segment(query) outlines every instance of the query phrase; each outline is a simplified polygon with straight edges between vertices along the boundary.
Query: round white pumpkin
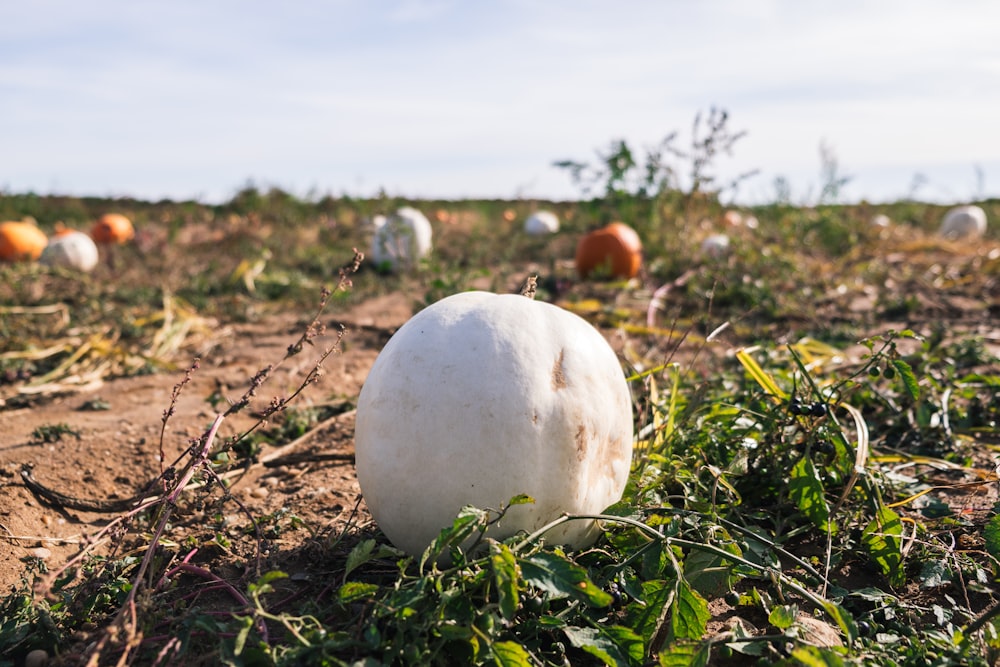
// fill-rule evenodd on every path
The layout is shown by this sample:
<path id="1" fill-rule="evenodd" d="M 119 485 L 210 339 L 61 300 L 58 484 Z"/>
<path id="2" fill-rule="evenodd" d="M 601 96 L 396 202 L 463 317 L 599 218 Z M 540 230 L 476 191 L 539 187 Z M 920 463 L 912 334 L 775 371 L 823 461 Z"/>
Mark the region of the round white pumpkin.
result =
<path id="1" fill-rule="evenodd" d="M 887 215 L 883 213 L 877 213 L 870 220 L 870 225 L 875 228 L 886 229 L 891 226 L 891 218 Z"/>
<path id="2" fill-rule="evenodd" d="M 537 530 L 565 513 L 595 514 L 621 499 L 631 464 L 633 428 L 630 392 L 617 356 L 602 335 L 584 319 L 557 306 L 518 295 L 468 292 L 450 296 L 419 312 L 396 332 L 376 359 L 359 396 L 356 420 L 356 469 L 362 493 L 374 519 L 391 542 L 411 555 L 420 555 L 465 506 L 498 509 L 516 495 L 528 494 L 535 503 L 515 506 L 487 534 L 496 539 Z M 593 520 L 572 520 L 546 533 L 547 542 L 581 547 L 593 542 L 601 531 Z"/>
<path id="3" fill-rule="evenodd" d="M 431 252 L 432 231 L 431 224 L 424 214 L 412 207 L 402 207 L 390 216 L 375 216 L 373 223 L 375 230 L 372 242 L 371 260 L 380 268 L 394 270 L 413 267 L 421 259 L 427 256 Z"/>
<path id="4" fill-rule="evenodd" d="M 52 237 L 40 256 L 40 262 L 52 266 L 56 266 L 84 272 L 90 272 L 97 266 L 99 259 L 98 248 L 90 236 L 82 232 L 76 231 L 70 231 Z"/>
<path id="5" fill-rule="evenodd" d="M 543 235 L 552 234 L 558 232 L 560 225 L 559 219 L 553 212 L 545 210 L 541 210 L 533 213 L 525 220 L 524 231 L 530 235 Z"/>
<path id="6" fill-rule="evenodd" d="M 982 237 L 986 233 L 987 219 L 985 212 L 981 207 L 973 205 L 954 207 L 947 212 L 942 221 L 940 231 L 941 235 L 951 239 L 968 238 L 973 239 Z"/>
<path id="7" fill-rule="evenodd" d="M 701 246 L 701 250 L 703 254 L 711 258 L 719 258 L 728 254 L 730 249 L 730 239 L 728 235 L 724 234 L 712 234 L 703 240 Z"/>

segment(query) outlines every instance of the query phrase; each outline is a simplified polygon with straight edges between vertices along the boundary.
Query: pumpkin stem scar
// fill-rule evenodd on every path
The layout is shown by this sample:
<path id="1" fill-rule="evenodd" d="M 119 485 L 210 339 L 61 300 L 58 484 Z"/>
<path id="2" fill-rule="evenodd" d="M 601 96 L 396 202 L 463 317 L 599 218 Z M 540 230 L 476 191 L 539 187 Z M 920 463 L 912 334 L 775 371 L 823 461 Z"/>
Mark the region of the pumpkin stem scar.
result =
<path id="1" fill-rule="evenodd" d="M 564 389 L 567 386 L 566 377 L 563 369 L 565 350 L 560 350 L 558 358 L 557 358 L 552 370 L 552 386 L 554 390 Z"/>

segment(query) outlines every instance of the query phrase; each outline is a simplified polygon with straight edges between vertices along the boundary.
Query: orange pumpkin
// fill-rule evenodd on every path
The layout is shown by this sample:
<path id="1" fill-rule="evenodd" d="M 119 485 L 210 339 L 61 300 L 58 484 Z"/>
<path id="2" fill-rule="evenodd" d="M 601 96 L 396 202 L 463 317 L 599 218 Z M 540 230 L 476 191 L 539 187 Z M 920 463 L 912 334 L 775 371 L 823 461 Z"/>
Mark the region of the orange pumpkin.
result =
<path id="1" fill-rule="evenodd" d="M 604 227 L 590 232 L 580 239 L 577 247 L 575 260 L 577 271 L 581 278 L 586 278 L 598 269 L 607 270 L 612 277 L 621 278 L 632 278 L 638 273 L 642 260 L 642 244 L 636 231 L 622 222 L 614 222 Z"/>
<path id="2" fill-rule="evenodd" d="M 10 221 L 0 223 L 0 261 L 33 261 L 38 259 L 41 255 L 48 242 L 46 235 L 36 226 L 27 222 L 19 222 Z"/>
<path id="3" fill-rule="evenodd" d="M 77 233 L 77 231 L 71 228 L 66 227 L 63 222 L 57 222 L 51 235 L 53 238 L 72 235 Z"/>
<path id="4" fill-rule="evenodd" d="M 99 217 L 91 231 L 91 236 L 96 243 L 103 244 L 123 244 L 133 239 L 135 234 L 132 222 L 122 214 L 110 213 Z"/>

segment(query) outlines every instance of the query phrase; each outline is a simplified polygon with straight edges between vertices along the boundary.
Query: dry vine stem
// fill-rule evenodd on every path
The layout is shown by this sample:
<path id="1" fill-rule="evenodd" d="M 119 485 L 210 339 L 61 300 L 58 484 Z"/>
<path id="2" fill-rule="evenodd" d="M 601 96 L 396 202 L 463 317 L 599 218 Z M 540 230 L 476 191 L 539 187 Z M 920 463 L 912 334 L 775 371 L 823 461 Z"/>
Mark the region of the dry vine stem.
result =
<path id="1" fill-rule="evenodd" d="M 44 595 L 51 593 L 54 583 L 71 568 L 77 566 L 100 545 L 110 541 L 114 550 L 120 545 L 130 523 L 142 512 L 158 511 L 149 543 L 145 547 L 143 558 L 132 577 L 132 585 L 127 597 L 110 623 L 100 631 L 100 637 L 88 647 L 86 665 L 95 667 L 101 663 L 105 650 L 120 650 L 117 665 L 128 665 L 144 640 L 138 619 L 139 595 L 146 596 L 169 577 L 153 575 L 150 571 L 161 542 L 182 493 L 193 486 L 194 477 L 200 473 L 218 482 L 224 490 L 224 500 L 236 500 L 225 489 L 218 475 L 209 465 L 219 428 L 225 419 L 248 406 L 260 388 L 276 367 L 302 350 L 325 330 L 319 319 L 332 292 L 348 289 L 351 285 L 350 276 L 358 270 L 364 255 L 356 250 L 352 262 L 341 269 L 335 290 L 324 288 L 316 315 L 296 342 L 289 346 L 283 358 L 276 364 L 261 369 L 251 380 L 250 385 L 241 398 L 215 417 L 211 426 L 200 438 L 196 439 L 181 457 L 161 472 L 157 481 L 163 490 L 160 494 L 142 499 L 131 509 L 112 520 L 94 535 L 85 539 L 80 551 L 63 566 L 51 572 L 36 584 L 36 591 Z M 321 352 L 316 362 L 296 390 L 287 398 L 275 398 L 257 421 L 245 432 L 224 443 L 223 450 L 227 450 L 257 429 L 276 413 L 281 411 L 319 377 L 323 363 L 328 357 L 338 351 L 345 331 L 342 327 L 334 342 Z M 198 366 L 197 361 L 175 387 L 170 405 L 164 412 L 159 444 L 162 464 L 166 423 L 174 413 L 178 397 Z M 241 503 L 237 503 L 253 524 L 257 537 L 257 570 L 261 551 L 261 539 L 256 520 Z M 195 566 L 186 565 L 190 554 L 182 560 L 182 566 L 167 567 L 168 572 L 191 571 Z M 257 627 L 265 641 L 268 635 L 263 619 L 257 619 Z M 170 645 L 161 648 L 159 659 L 169 659 Z M 206 570 L 194 574 L 215 577 Z"/>

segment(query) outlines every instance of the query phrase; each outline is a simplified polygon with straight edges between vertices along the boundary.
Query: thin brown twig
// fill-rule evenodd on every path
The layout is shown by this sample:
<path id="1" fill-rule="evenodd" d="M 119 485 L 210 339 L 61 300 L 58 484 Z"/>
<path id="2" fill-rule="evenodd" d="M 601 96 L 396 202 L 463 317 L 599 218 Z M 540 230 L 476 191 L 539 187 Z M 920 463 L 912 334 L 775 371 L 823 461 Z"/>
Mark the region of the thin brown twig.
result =
<path id="1" fill-rule="evenodd" d="M 84 541 L 83 537 L 79 535 L 75 535 L 71 537 L 61 538 L 49 536 L 27 535 L 16 535 L 4 524 L 0 522 L 0 526 L 6 533 L 2 538 L 14 542 L 20 542 L 24 541 L 31 542 L 46 542 L 54 544 L 79 544 Z"/>
<path id="2" fill-rule="evenodd" d="M 161 421 L 161 426 L 159 436 L 159 455 L 160 471 L 161 475 L 164 473 L 163 464 L 165 460 L 164 443 L 166 428 L 168 422 L 175 412 L 177 402 L 183 389 L 192 379 L 194 372 L 200 368 L 200 360 L 196 358 L 186 372 L 184 378 L 173 387 L 170 403 L 168 407 L 164 412 Z"/>
<path id="3" fill-rule="evenodd" d="M 344 417 L 354 415 L 357 409 L 352 409 L 345 412 L 334 415 L 320 422 L 301 436 L 281 446 L 273 452 L 260 458 L 258 462 L 266 467 L 271 463 L 288 455 L 296 448 L 303 443 L 309 440 L 324 429 Z"/>

